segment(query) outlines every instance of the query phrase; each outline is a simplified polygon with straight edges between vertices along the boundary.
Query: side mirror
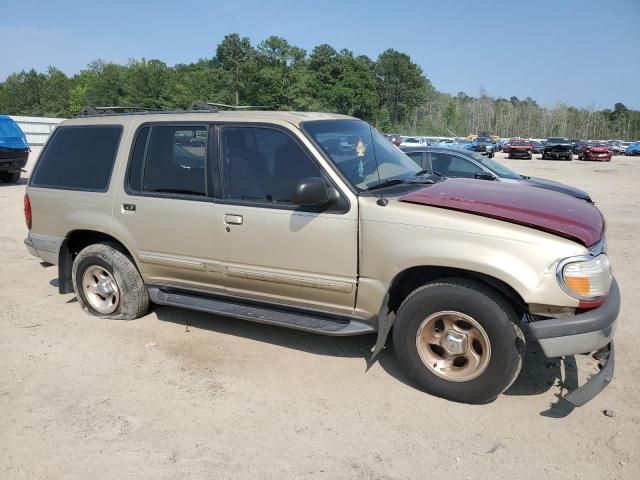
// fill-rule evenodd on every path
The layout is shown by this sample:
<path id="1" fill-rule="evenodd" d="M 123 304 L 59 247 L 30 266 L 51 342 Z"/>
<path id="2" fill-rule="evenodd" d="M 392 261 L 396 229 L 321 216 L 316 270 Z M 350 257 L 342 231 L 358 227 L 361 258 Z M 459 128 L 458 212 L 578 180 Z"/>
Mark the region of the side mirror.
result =
<path id="1" fill-rule="evenodd" d="M 335 189 L 328 189 L 324 180 L 319 177 L 308 177 L 300 180 L 295 187 L 292 198 L 292 203 L 298 205 L 304 205 L 308 206 L 313 205 L 325 205 L 335 201 Z"/>
<path id="2" fill-rule="evenodd" d="M 477 179 L 493 181 L 497 178 L 492 174 L 488 172 L 483 171 L 475 173 L 474 177 Z"/>

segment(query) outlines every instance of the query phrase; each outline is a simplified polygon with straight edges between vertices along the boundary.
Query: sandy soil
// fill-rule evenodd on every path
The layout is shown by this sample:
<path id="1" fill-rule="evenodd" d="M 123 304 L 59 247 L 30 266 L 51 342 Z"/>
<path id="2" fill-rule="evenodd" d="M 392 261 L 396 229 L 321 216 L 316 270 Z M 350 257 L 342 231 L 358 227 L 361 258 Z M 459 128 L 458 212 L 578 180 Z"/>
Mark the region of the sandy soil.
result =
<path id="1" fill-rule="evenodd" d="M 22 246 L 26 233 L 22 211 L 24 185 L 0 186 L 0 479 L 206 479 L 221 478 L 402 479 L 406 478 L 499 479 L 639 479 L 640 475 L 640 395 L 637 364 L 640 333 L 634 311 L 640 310 L 640 295 L 633 282 L 640 278 L 637 250 L 640 231 L 640 158 L 617 157 L 609 164 L 574 162 L 503 160 L 517 171 L 570 183 L 589 191 L 607 218 L 609 251 L 624 298 L 617 334 L 616 380 L 586 407 L 573 410 L 557 400 L 561 377 L 570 385 L 594 371 L 591 363 L 569 357 L 564 365 L 546 360 L 535 346 L 529 346 L 524 370 L 513 388 L 492 403 L 481 407 L 457 404 L 426 395 L 410 386 L 387 347 L 377 364 L 365 374 L 365 358 L 373 338 L 327 338 L 170 308 L 159 308 L 141 320 L 126 322 L 96 320 L 82 312 L 72 295 L 58 296 L 56 268 L 44 268 Z M 602 415 L 605 408 L 615 413 L 613 417 Z"/>

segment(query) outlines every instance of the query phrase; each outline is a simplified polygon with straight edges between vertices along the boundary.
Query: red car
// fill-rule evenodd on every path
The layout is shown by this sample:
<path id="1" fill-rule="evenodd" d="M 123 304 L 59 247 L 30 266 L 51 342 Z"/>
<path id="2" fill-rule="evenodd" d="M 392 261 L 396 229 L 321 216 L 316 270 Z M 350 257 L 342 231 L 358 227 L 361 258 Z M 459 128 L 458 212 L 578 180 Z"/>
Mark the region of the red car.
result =
<path id="1" fill-rule="evenodd" d="M 579 160 L 583 160 L 604 161 L 608 162 L 611 161 L 612 153 L 610 149 L 604 144 L 588 144 L 579 152 L 578 157 Z"/>
<path id="2" fill-rule="evenodd" d="M 531 160 L 532 158 L 532 146 L 530 142 L 522 140 L 515 140 L 510 142 L 508 150 L 504 150 L 507 152 L 507 158 L 521 158 Z"/>
<path id="3" fill-rule="evenodd" d="M 503 144 L 502 151 L 505 153 L 509 153 L 510 149 L 514 142 L 517 142 L 524 141 L 524 139 L 518 138 L 512 138 Z"/>
<path id="4" fill-rule="evenodd" d="M 399 147 L 402 142 L 402 139 L 399 134 L 384 134 L 385 139 L 386 138 L 392 143 L 396 146 Z"/>

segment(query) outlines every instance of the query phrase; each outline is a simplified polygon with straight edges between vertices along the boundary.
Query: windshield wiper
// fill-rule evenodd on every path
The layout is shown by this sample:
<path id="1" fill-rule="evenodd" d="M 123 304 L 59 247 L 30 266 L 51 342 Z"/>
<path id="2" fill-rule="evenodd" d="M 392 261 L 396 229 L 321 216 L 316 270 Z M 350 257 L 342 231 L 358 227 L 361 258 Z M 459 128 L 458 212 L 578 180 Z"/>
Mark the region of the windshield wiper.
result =
<path id="1" fill-rule="evenodd" d="M 436 176 L 440 177 L 444 177 L 444 175 L 434 170 L 422 169 L 415 174 L 415 176 L 421 176 L 427 174 L 435 175 Z"/>
<path id="2" fill-rule="evenodd" d="M 435 181 L 428 179 L 417 180 L 405 179 L 387 179 L 379 183 L 366 188 L 362 191 L 369 191 L 387 187 L 395 185 L 404 184 L 433 184 Z"/>

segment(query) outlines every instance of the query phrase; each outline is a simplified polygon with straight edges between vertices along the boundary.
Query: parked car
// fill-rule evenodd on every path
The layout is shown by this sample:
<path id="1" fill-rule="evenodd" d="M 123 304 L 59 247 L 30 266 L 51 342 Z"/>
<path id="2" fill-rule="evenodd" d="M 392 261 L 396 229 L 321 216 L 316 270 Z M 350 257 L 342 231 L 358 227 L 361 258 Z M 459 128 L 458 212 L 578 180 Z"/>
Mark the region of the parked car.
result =
<path id="1" fill-rule="evenodd" d="M 613 334 L 621 300 L 606 251 L 603 214 L 593 205 L 562 193 L 503 182 L 441 177 L 425 171 L 363 121 L 342 115 L 271 111 L 216 112 L 208 111 L 87 116 L 63 122 L 51 135 L 30 178 L 24 201 L 28 250 L 43 261 L 56 265 L 59 293 L 72 293 L 86 312 L 101 319 L 134 319 L 147 314 L 151 304 L 174 306 L 334 336 L 377 333 L 370 363 L 383 348 L 390 332 L 399 365 L 415 385 L 433 394 L 459 402 L 486 403 L 511 386 L 521 369 L 527 340 L 537 342 L 549 358 L 594 352 L 603 369 L 564 398 L 575 405 L 583 405 L 610 382 L 614 366 Z M 203 166 L 184 166 L 175 157 L 175 134 L 186 129 L 202 132 L 219 147 L 199 150 Z"/>
<path id="2" fill-rule="evenodd" d="M 17 124 L 9 116 L 0 115 L 0 182 L 11 183 L 16 183 L 20 180 L 21 171 L 26 165 L 30 151 L 28 143 L 25 135 Z"/>
<path id="3" fill-rule="evenodd" d="M 556 137 L 549 137 L 547 140 L 542 152 L 541 158 L 544 160 L 549 159 L 558 160 L 556 159 L 568 160 L 572 160 L 573 156 L 573 147 L 570 140 L 566 138 Z"/>
<path id="4" fill-rule="evenodd" d="M 511 159 L 514 158 L 532 159 L 532 148 L 531 143 L 525 140 L 514 140 L 509 143 L 509 148 L 504 152 L 507 153 L 507 158 Z"/>
<path id="5" fill-rule="evenodd" d="M 582 141 L 578 139 L 572 139 L 570 140 L 572 147 L 572 152 L 573 154 L 577 154 L 577 149 L 580 144 Z"/>
<path id="6" fill-rule="evenodd" d="M 471 142 L 470 146 L 470 150 L 473 151 L 478 152 L 491 158 L 494 156 L 495 147 L 491 138 L 489 137 L 477 137 Z"/>
<path id="7" fill-rule="evenodd" d="M 535 141 L 531 143 L 532 149 L 532 153 L 535 154 L 541 154 L 543 151 L 545 143 L 540 141 Z"/>
<path id="8" fill-rule="evenodd" d="M 559 182 L 533 177 L 521 175 L 499 163 L 478 153 L 464 150 L 445 149 L 434 146 L 430 147 L 400 148 L 406 154 L 424 170 L 448 177 L 461 178 L 471 178 L 509 183 L 513 183 L 550 190 L 569 195 L 588 202 L 593 203 L 588 193 L 579 189 Z"/>
<path id="9" fill-rule="evenodd" d="M 426 140 L 423 139 L 419 137 L 407 137 L 405 138 L 404 138 L 400 145 L 401 147 L 404 146 L 420 146 L 425 145 L 427 144 Z"/>
<path id="10" fill-rule="evenodd" d="M 631 142 L 622 142 L 621 146 L 621 150 L 619 154 L 622 155 L 626 154 L 626 149 L 633 143 Z"/>
<path id="11" fill-rule="evenodd" d="M 620 140 L 609 140 L 605 142 L 605 144 L 609 149 L 612 153 L 614 155 L 619 155 L 624 153 L 624 150 L 622 144 L 624 143 Z"/>
<path id="12" fill-rule="evenodd" d="M 509 139 L 502 143 L 502 149 L 503 153 L 508 153 L 512 142 L 513 142 L 513 139 Z"/>
<path id="13" fill-rule="evenodd" d="M 629 145 L 625 150 L 625 155 L 630 156 L 640 155 L 640 142 L 634 142 Z"/>
<path id="14" fill-rule="evenodd" d="M 391 143 L 398 147 L 400 146 L 402 142 L 402 137 L 398 134 L 385 134 L 384 137 L 388 139 Z"/>
<path id="15" fill-rule="evenodd" d="M 580 160 L 611 161 L 612 156 L 612 152 L 607 144 L 601 143 L 588 143 L 579 149 L 578 158 Z"/>

